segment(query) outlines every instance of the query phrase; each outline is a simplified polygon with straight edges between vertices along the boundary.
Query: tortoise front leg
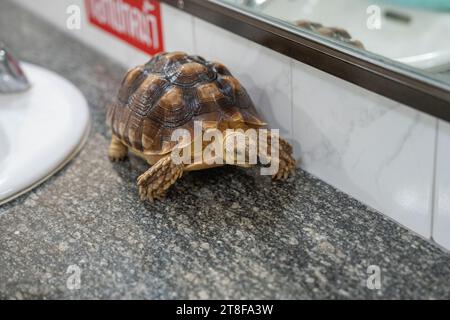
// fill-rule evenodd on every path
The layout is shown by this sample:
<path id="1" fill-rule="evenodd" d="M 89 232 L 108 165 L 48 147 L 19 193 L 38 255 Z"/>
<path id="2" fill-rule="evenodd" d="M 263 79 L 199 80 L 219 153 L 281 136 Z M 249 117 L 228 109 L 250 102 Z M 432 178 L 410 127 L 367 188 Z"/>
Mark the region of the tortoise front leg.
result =
<path id="1" fill-rule="evenodd" d="M 124 160 L 128 153 L 128 148 L 115 136 L 113 134 L 112 139 L 109 148 L 108 153 L 109 159 L 114 162 Z"/>
<path id="2" fill-rule="evenodd" d="M 293 156 L 293 152 L 292 147 L 288 142 L 280 137 L 279 140 L 279 167 L 278 172 L 271 177 L 275 180 L 285 180 L 289 177 L 293 175 L 296 165 L 296 161 Z"/>
<path id="3" fill-rule="evenodd" d="M 278 171 L 272 175 L 272 180 L 285 180 L 290 177 L 294 173 L 296 165 L 296 161 L 293 157 L 293 153 L 292 146 L 285 140 L 279 137 L 278 149 L 278 158 L 272 157 L 271 153 L 272 149 L 272 139 L 274 138 L 269 130 L 267 137 L 267 150 L 259 150 L 259 158 L 264 159 L 263 163 L 272 163 L 277 160 L 278 164 Z"/>
<path id="4" fill-rule="evenodd" d="M 164 198 L 166 190 L 176 182 L 183 174 L 184 164 L 173 164 L 170 154 L 157 162 L 148 170 L 139 177 L 137 181 L 139 188 L 139 192 L 141 200 L 148 200 L 152 202 L 156 199 Z"/>

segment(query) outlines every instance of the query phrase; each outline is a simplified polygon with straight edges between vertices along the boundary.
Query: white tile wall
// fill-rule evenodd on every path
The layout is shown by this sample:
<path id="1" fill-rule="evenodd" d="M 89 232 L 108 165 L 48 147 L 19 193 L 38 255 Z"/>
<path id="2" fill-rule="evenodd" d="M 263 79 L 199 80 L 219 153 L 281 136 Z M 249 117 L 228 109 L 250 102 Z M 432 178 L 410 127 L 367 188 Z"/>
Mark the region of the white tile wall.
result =
<path id="1" fill-rule="evenodd" d="M 425 237 L 431 237 L 431 215 L 433 172 L 436 119 L 356 86 L 299 62 L 293 63 L 293 117 L 295 125 L 293 129 L 297 152 L 303 168 L 327 182 L 394 219 Z"/>
<path id="2" fill-rule="evenodd" d="M 436 165 L 436 174 L 434 218 L 433 239 L 438 243 L 450 250 L 450 123 L 442 121 L 439 121 L 438 142 Z"/>
<path id="3" fill-rule="evenodd" d="M 167 51 L 179 50 L 198 53 L 208 59 L 219 60 L 228 66 L 232 73 L 237 76 L 249 92 L 261 114 L 272 127 L 280 129 L 283 135 L 291 140 L 302 167 L 313 174 L 394 219 L 414 231 L 427 238 L 432 237 L 439 243 L 450 250 L 450 124 L 440 122 L 436 168 L 434 216 L 432 214 L 435 152 L 437 127 L 436 119 L 351 84 L 306 65 L 293 60 L 162 3 L 164 41 Z M 66 16 L 65 10 L 69 4 L 78 4 L 84 9 L 84 2 L 80 0 L 14 0 L 42 16 L 55 25 L 129 67 L 144 62 L 148 56 L 93 26 L 88 25 L 84 18 L 82 31 L 70 31 L 65 28 Z"/>
<path id="4" fill-rule="evenodd" d="M 128 68 L 134 65 L 141 64 L 148 59 L 148 55 L 140 50 L 136 50 L 121 40 L 113 37 L 104 31 L 92 25 L 88 22 L 83 0 L 14 0 L 16 2 L 47 20 L 58 28 L 66 32 L 72 36 L 80 40 L 111 58 L 121 63 Z M 66 26 L 66 22 L 68 15 L 66 12 L 68 5 L 77 5 L 81 8 L 82 16 L 81 30 L 69 30 Z"/>
<path id="5" fill-rule="evenodd" d="M 163 3 L 161 3 L 162 9 L 163 31 L 165 46 L 165 51 L 176 51 L 195 52 L 194 33 L 194 17 L 188 14 Z"/>

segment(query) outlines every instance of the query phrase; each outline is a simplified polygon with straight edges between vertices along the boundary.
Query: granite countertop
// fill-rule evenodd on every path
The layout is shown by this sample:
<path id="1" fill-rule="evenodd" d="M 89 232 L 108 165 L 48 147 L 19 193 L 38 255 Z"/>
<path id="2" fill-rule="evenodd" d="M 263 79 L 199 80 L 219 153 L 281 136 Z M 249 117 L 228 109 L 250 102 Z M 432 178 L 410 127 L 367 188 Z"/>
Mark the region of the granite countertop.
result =
<path id="1" fill-rule="evenodd" d="M 25 60 L 46 67 L 64 76 L 81 89 L 90 104 L 93 124 L 89 139 L 82 152 L 61 171 L 39 187 L 0 208 L 0 298 L 143 298 L 147 299 L 222 298 L 250 299 L 353 298 L 450 298 L 450 255 L 357 201 L 299 169 L 294 178 L 285 183 L 275 183 L 266 177 L 259 176 L 258 171 L 229 167 L 189 173 L 172 188 L 166 200 L 153 204 L 140 202 L 135 181 L 137 176 L 146 169 L 145 163 L 134 157 L 122 163 L 111 164 L 106 155 L 110 135 L 105 124 L 105 105 L 115 94 L 125 70 L 110 60 L 7 1 L 0 1 L 0 38 Z M 371 290 L 366 286 L 367 268 L 372 265 L 380 266 L 381 274 L 381 290 Z M 79 290 L 73 281 L 75 274 L 80 274 Z"/>

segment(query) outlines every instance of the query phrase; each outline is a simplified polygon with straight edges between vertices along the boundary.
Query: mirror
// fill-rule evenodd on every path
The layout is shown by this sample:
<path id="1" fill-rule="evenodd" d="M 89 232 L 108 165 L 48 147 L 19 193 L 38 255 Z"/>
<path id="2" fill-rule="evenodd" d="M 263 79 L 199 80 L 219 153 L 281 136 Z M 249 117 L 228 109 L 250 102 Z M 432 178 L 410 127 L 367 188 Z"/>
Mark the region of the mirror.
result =
<path id="1" fill-rule="evenodd" d="M 300 34 L 308 34 L 328 43 L 338 49 L 354 50 L 355 54 L 363 54 L 368 57 L 411 71 L 426 81 L 438 82 L 446 86 L 450 85 L 450 0 L 221 0 L 224 2 L 237 6 L 240 10 L 249 11 L 262 17 L 269 18 L 272 22 L 283 25 Z"/>

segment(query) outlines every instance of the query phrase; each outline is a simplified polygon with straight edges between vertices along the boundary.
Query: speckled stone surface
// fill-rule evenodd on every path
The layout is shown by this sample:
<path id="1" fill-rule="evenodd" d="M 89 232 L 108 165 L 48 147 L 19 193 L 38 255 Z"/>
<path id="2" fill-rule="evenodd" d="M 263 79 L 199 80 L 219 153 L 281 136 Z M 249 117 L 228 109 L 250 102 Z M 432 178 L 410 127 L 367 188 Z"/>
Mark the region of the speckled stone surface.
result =
<path id="1" fill-rule="evenodd" d="M 143 162 L 133 157 L 123 163 L 113 164 L 108 161 L 106 152 L 110 136 L 104 122 L 106 102 L 115 94 L 124 71 L 121 67 L 7 1 L 0 1 L 0 37 L 24 59 L 55 71 L 69 79 L 83 91 L 89 101 L 93 120 L 92 130 L 87 144 L 79 156 L 61 171 L 35 190 L 0 208 L 0 298 L 143 298 L 147 299 L 200 298 L 275 299 L 344 298 L 450 298 L 450 256 L 434 245 L 416 236 L 360 203 L 301 170 L 287 183 L 272 183 L 269 178 L 260 176 L 258 171 L 228 167 L 188 174 L 170 191 L 166 200 L 154 204 L 140 203 L 134 179 L 147 168 Z M 366 287 L 367 267 L 375 264 L 381 268 L 381 290 L 371 290 Z M 70 290 L 67 284 L 69 266 L 77 266 L 81 272 L 80 289 Z"/>

